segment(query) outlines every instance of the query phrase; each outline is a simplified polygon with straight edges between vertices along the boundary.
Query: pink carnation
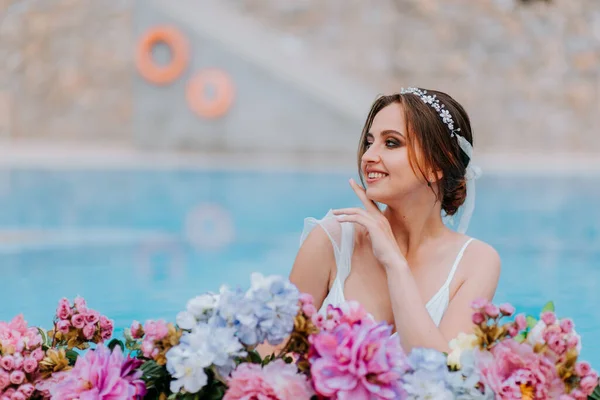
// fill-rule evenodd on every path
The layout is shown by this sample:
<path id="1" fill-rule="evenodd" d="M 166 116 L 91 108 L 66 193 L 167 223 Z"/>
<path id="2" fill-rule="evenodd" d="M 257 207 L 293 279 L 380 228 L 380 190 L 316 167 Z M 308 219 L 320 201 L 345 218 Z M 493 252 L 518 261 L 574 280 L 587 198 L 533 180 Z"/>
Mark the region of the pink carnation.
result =
<path id="1" fill-rule="evenodd" d="M 310 337 L 311 347 L 309 355 L 309 360 L 311 364 L 311 373 L 315 390 L 320 395 L 333 398 L 364 399 L 392 399 L 399 398 L 403 393 L 400 378 L 408 367 L 405 356 L 400 346 L 398 338 L 391 336 L 391 327 L 385 324 L 376 324 L 369 319 L 365 319 L 353 325 L 346 323 L 338 325 L 332 332 L 323 331 Z"/>
<path id="2" fill-rule="evenodd" d="M 484 381 L 501 399 L 521 399 L 521 387 L 528 387 L 533 389 L 535 398 L 545 399 L 558 398 L 564 391 L 564 384 L 558 376 L 555 365 L 542 354 L 534 353 L 530 344 L 518 343 L 512 339 L 507 339 L 497 344 L 488 352 L 477 352 L 477 363 Z"/>
<path id="3" fill-rule="evenodd" d="M 240 364 L 232 374 L 228 381 L 229 387 L 222 400 L 262 399 L 283 400 L 309 400 L 314 394 L 309 382 L 305 376 L 299 373 L 295 365 L 286 363 L 282 360 L 278 359 L 261 368 L 259 364 L 246 363 Z"/>

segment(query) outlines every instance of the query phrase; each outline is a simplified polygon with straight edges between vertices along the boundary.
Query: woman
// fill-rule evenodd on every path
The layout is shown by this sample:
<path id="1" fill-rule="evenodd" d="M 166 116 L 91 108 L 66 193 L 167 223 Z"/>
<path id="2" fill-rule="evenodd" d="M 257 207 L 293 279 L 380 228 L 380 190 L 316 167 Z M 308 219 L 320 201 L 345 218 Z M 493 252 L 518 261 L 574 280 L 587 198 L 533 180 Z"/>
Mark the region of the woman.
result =
<path id="1" fill-rule="evenodd" d="M 448 342 L 460 333 L 473 331 L 470 303 L 477 298 L 493 299 L 500 273 L 500 260 L 496 251 L 486 243 L 464 236 L 465 227 L 462 223 L 457 233 L 443 224 L 442 212 L 452 217 L 467 199 L 467 178 L 473 179 L 470 161 L 473 140 L 469 117 L 461 105 L 443 92 L 411 88 L 398 94 L 380 97 L 375 101 L 367 118 L 360 141 L 358 155 L 359 171 L 365 190 L 351 179 L 350 184 L 365 207 L 331 210 L 323 220 L 307 219 L 301 246 L 289 278 L 300 290 L 313 296 L 317 307 L 323 311 L 328 304 L 337 304 L 345 300 L 357 300 L 377 320 L 392 323 L 406 352 L 417 346 L 449 351 Z M 387 205 L 382 212 L 376 203 Z M 466 209 L 464 217 L 469 218 L 471 210 Z"/>

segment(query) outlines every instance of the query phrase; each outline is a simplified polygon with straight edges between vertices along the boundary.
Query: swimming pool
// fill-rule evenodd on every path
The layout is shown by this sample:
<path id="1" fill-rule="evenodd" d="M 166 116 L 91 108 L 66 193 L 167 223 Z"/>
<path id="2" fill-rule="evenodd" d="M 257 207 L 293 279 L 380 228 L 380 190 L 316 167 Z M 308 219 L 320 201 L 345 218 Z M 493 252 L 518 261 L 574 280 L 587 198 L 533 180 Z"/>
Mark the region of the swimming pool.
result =
<path id="1" fill-rule="evenodd" d="M 344 174 L 187 171 L 59 171 L 18 169 L 0 171 L 0 273 L 2 285 L 0 319 L 5 321 L 22 311 L 29 323 L 49 327 L 59 297 L 85 296 L 90 306 L 114 319 L 117 327 L 122 328 L 135 319 L 162 318 L 173 320 L 189 298 L 207 290 L 216 290 L 221 283 L 246 286 L 252 271 L 287 275 L 296 253 L 304 216 L 323 216 L 329 208 L 358 204 Z M 513 301 L 519 311 L 534 313 L 548 300 L 555 300 L 558 315 L 571 316 L 583 338 L 583 356 L 600 369 L 600 298 L 598 284 L 600 280 L 600 187 L 598 178 L 521 178 L 485 176 L 478 182 L 477 206 L 469 233 L 494 245 L 503 259 L 503 271 L 496 301 Z M 220 212 L 218 222 L 204 217 L 215 209 Z"/>

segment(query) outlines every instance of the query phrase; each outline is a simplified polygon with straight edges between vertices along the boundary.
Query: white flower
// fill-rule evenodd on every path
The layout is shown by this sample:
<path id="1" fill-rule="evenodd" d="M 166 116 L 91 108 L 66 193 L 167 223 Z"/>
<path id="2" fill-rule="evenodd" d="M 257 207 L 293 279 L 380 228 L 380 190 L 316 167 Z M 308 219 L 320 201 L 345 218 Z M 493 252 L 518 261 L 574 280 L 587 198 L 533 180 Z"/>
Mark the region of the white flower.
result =
<path id="1" fill-rule="evenodd" d="M 196 317 L 191 313 L 187 311 L 183 311 L 179 313 L 178 314 L 176 318 L 177 325 L 182 329 L 191 330 L 197 323 Z"/>
<path id="2" fill-rule="evenodd" d="M 469 350 L 475 348 L 478 342 L 476 335 L 472 334 L 466 334 L 461 332 L 457 337 L 449 342 L 449 346 L 451 351 L 448 355 L 447 362 L 448 366 L 460 369 L 461 367 L 460 361 L 461 355 L 464 350 Z"/>
<path id="3" fill-rule="evenodd" d="M 177 393 L 183 388 L 186 392 L 195 393 L 201 390 L 207 383 L 207 377 L 204 370 L 207 366 L 205 360 L 201 357 L 194 356 L 188 349 L 177 346 L 169 350 L 167 354 L 167 369 L 174 379 L 171 381 L 170 388 L 173 393 Z"/>
<path id="4" fill-rule="evenodd" d="M 189 300 L 187 304 L 187 311 L 193 315 L 197 320 L 203 317 L 205 313 L 212 311 L 217 305 L 219 300 L 219 295 L 214 294 L 210 293 L 206 293 Z"/>

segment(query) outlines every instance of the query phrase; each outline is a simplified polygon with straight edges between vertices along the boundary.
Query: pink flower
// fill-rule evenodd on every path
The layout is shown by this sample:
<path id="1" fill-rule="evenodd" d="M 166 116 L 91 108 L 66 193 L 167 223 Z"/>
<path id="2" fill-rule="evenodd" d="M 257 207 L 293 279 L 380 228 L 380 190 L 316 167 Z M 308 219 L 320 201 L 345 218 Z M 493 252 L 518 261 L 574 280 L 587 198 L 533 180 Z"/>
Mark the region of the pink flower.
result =
<path id="1" fill-rule="evenodd" d="M 37 370 L 38 365 L 38 361 L 36 361 L 36 359 L 32 357 L 27 357 L 24 359 L 23 366 L 23 370 L 28 374 L 32 373 Z"/>
<path id="2" fill-rule="evenodd" d="M 76 314 L 71 318 L 71 322 L 74 327 L 78 329 L 82 329 L 84 327 L 86 323 L 86 319 L 85 315 L 81 314 Z"/>
<path id="3" fill-rule="evenodd" d="M 114 326 L 113 321 L 109 319 L 105 316 L 100 316 L 99 322 L 100 328 L 103 331 L 108 331 L 112 334 Z"/>
<path id="4" fill-rule="evenodd" d="M 489 302 L 484 298 L 478 298 L 471 303 L 471 307 L 476 310 L 480 310 L 484 308 Z"/>
<path id="5" fill-rule="evenodd" d="M 56 315 L 59 319 L 64 320 L 69 318 L 71 314 L 71 306 L 67 298 L 62 298 L 59 302 L 59 304 L 57 308 Z"/>
<path id="6" fill-rule="evenodd" d="M 228 381 L 229 387 L 222 400 L 262 399 L 293 400 L 309 400 L 314 394 L 310 384 L 306 377 L 298 372 L 297 368 L 292 364 L 287 364 L 283 360 L 278 359 L 261 368 L 259 364 L 244 363 L 239 365 L 234 371 Z"/>
<path id="7" fill-rule="evenodd" d="M 524 330 L 527 326 L 527 323 L 526 318 L 524 314 L 520 314 L 516 316 L 515 321 L 518 330 L 520 331 Z"/>
<path id="8" fill-rule="evenodd" d="M 541 313 L 541 318 L 543 322 L 547 325 L 553 325 L 556 321 L 556 314 L 555 316 L 554 312 L 548 311 Z"/>
<path id="9" fill-rule="evenodd" d="M 591 371 L 591 366 L 588 362 L 582 361 L 581 362 L 577 362 L 575 366 L 575 370 L 576 374 L 582 377 L 589 374 Z"/>
<path id="10" fill-rule="evenodd" d="M 75 307 L 78 312 L 83 314 L 87 313 L 88 310 L 87 305 L 85 299 L 79 296 L 77 296 L 74 301 L 74 305 Z"/>
<path id="11" fill-rule="evenodd" d="M 10 381 L 12 384 L 19 385 L 25 380 L 25 375 L 23 371 L 19 370 L 15 370 L 10 373 Z"/>
<path id="12" fill-rule="evenodd" d="M 21 353 L 15 353 L 14 356 L 14 364 L 13 369 L 21 369 L 23 365 L 24 359 Z"/>
<path id="13" fill-rule="evenodd" d="M 13 393 L 11 397 L 11 400 L 27 400 L 27 397 L 21 392 L 17 391 Z"/>
<path id="14" fill-rule="evenodd" d="M 598 384 L 598 380 L 597 377 L 591 376 L 586 376 L 579 382 L 580 389 L 586 396 L 591 395 L 595 389 Z"/>
<path id="15" fill-rule="evenodd" d="M 391 327 L 385 324 L 376 324 L 367 318 L 353 325 L 346 323 L 338 325 L 332 332 L 323 331 L 310 337 L 311 346 L 309 359 L 314 386 L 317 393 L 325 397 L 356 399 L 394 399 L 399 397 L 404 393 L 401 384 L 400 377 L 409 367 L 397 337 L 391 336 Z"/>
<path id="16" fill-rule="evenodd" d="M 487 315 L 492 318 L 495 318 L 499 316 L 500 312 L 499 307 L 491 303 L 489 303 L 485 305 L 484 310 Z"/>
<path id="17" fill-rule="evenodd" d="M 5 370 L 0 369 L 0 391 L 4 390 L 4 389 L 10 385 L 10 377 L 8 373 L 9 372 L 3 371 Z"/>
<path id="18" fill-rule="evenodd" d="M 505 304 L 500 305 L 499 309 L 502 314 L 506 316 L 510 316 L 515 312 L 515 308 L 510 304 L 509 303 L 505 303 Z"/>
<path id="19" fill-rule="evenodd" d="M 84 337 L 88 340 L 91 340 L 93 337 L 96 330 L 96 326 L 93 324 L 87 324 L 89 325 L 85 325 L 83 329 L 83 333 Z"/>
<path id="20" fill-rule="evenodd" d="M 99 322 L 100 315 L 97 311 L 93 310 L 88 310 L 88 311 L 85 315 L 86 323 L 89 324 L 95 324 L 98 322 Z"/>
<path id="21" fill-rule="evenodd" d="M 9 371 L 13 369 L 14 367 L 14 357 L 10 355 L 7 355 L 1 358 L 0 364 L 4 370 Z"/>
<path id="22" fill-rule="evenodd" d="M 473 313 L 472 320 L 474 324 L 479 325 L 483 323 L 486 320 L 484 315 L 480 312 Z"/>
<path id="23" fill-rule="evenodd" d="M 118 345 L 112 352 L 101 344 L 96 349 L 78 357 L 73 370 L 53 374 L 53 378 L 56 378 L 57 382 L 48 388 L 52 397 L 63 400 L 86 399 L 113 399 L 134 400 L 145 393 L 139 394 L 140 390 L 146 391 L 142 387 L 143 383 L 140 381 L 141 371 L 133 371 L 126 365 L 132 362 L 129 358 L 125 358 Z M 61 374 L 64 379 L 60 382 Z"/>
<path id="24" fill-rule="evenodd" d="M 26 383 L 24 384 L 23 384 L 19 387 L 18 392 L 21 392 L 25 397 L 26 398 L 30 398 L 34 391 L 35 391 L 35 387 L 31 384 L 30 383 Z"/>
<path id="25" fill-rule="evenodd" d="M 69 320 L 60 320 L 57 324 L 57 330 L 62 333 L 64 334 L 68 334 L 69 330 L 71 325 Z"/>
<path id="26" fill-rule="evenodd" d="M 154 321 L 152 320 L 147 320 L 144 326 L 144 331 L 147 339 L 153 341 L 161 340 L 168 335 L 168 327 L 167 323 L 163 320 Z"/>
<path id="27" fill-rule="evenodd" d="M 555 365 L 542 354 L 534 353 L 530 345 L 523 343 L 518 343 L 512 339 L 507 339 L 495 345 L 489 352 L 477 351 L 477 364 L 485 383 L 502 399 L 521 398 L 521 387 L 528 387 L 533 389 L 535 398 L 541 398 L 545 399 L 556 398 L 564 391 L 564 384 L 558 376 Z"/>
<path id="28" fill-rule="evenodd" d="M 39 362 L 40 361 L 45 357 L 44 351 L 40 348 L 36 348 L 31 354 L 31 355 L 35 360 Z"/>
<path id="29" fill-rule="evenodd" d="M 579 338 L 576 336 L 570 336 L 567 340 L 567 347 L 570 349 L 577 348 L 579 344 Z"/>
<path id="30" fill-rule="evenodd" d="M 574 324 L 572 320 L 570 319 L 562 319 L 560 322 L 560 327 L 563 333 L 569 334 L 572 333 L 574 326 Z"/>
<path id="31" fill-rule="evenodd" d="M 141 324 L 137 321 L 133 321 L 133 322 L 130 329 L 132 337 L 135 339 L 139 339 L 142 338 L 143 334 L 143 330 Z"/>

